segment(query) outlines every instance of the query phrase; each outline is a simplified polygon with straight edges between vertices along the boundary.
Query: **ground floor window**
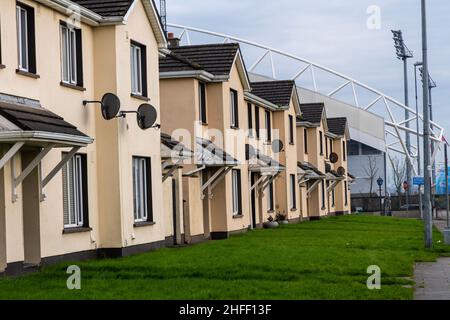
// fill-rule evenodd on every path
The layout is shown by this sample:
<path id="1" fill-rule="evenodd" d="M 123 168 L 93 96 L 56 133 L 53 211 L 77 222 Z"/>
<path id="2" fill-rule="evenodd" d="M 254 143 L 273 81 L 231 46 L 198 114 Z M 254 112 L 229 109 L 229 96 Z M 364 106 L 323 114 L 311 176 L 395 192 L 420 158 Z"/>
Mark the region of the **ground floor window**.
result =
<path id="1" fill-rule="evenodd" d="M 269 212 L 273 212 L 274 210 L 274 193 L 273 182 L 271 182 L 268 186 L 268 210 Z"/>
<path id="2" fill-rule="evenodd" d="M 87 180 L 87 164 L 86 155 L 82 154 L 77 154 L 70 159 L 62 169 L 63 179 L 63 204 L 64 228 L 88 227 L 88 203 Z"/>
<path id="3" fill-rule="evenodd" d="M 333 189 L 331 193 L 332 207 L 335 207 L 335 189 Z"/>
<path id="4" fill-rule="evenodd" d="M 344 181 L 344 192 L 345 202 L 345 206 L 349 205 L 348 204 L 348 186 L 347 181 Z"/>
<path id="5" fill-rule="evenodd" d="M 290 177 L 290 205 L 292 210 L 295 210 L 297 205 L 296 202 L 296 183 L 295 174 L 291 174 Z"/>
<path id="6" fill-rule="evenodd" d="M 151 159 L 146 157 L 133 157 L 133 189 L 134 211 L 134 218 L 135 222 L 149 222 L 153 221 L 152 206 L 152 197 L 151 174 Z"/>
<path id="7" fill-rule="evenodd" d="M 325 190 L 325 183 L 323 180 L 321 183 L 321 188 L 322 204 L 322 209 L 325 209 L 326 207 Z"/>
<path id="8" fill-rule="evenodd" d="M 232 195 L 233 209 L 233 213 L 234 215 L 238 215 L 242 214 L 242 208 L 241 187 L 241 171 L 237 169 L 233 169 L 235 170 L 232 170 Z"/>

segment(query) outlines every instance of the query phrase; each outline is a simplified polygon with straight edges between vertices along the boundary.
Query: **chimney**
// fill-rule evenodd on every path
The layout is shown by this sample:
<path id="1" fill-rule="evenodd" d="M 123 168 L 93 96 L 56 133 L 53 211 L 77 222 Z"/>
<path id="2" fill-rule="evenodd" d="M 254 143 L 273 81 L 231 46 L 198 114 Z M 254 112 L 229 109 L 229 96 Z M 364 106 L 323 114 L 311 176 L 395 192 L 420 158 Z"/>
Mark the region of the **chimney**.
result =
<path id="1" fill-rule="evenodd" d="M 179 47 L 180 43 L 180 39 L 174 37 L 174 33 L 173 32 L 169 32 L 168 35 L 168 47 L 170 48 L 174 48 Z"/>

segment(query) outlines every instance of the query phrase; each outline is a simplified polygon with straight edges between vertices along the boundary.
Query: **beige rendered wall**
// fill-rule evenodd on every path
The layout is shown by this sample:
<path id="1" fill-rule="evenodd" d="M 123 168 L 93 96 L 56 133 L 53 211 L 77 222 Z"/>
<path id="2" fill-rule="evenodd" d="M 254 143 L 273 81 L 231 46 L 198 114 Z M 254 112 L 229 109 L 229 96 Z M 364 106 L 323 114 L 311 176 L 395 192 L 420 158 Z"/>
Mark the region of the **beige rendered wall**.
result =
<path id="1" fill-rule="evenodd" d="M 37 72 L 41 78 L 36 79 L 17 74 L 15 71 L 18 65 L 16 28 L 15 1 L 0 0 L 1 11 L 2 61 L 7 68 L 0 70 L 0 92 L 39 100 L 44 107 L 62 116 L 67 121 L 77 126 L 79 130 L 91 136 L 95 136 L 95 112 L 94 107 L 83 107 L 82 100 L 92 98 L 94 93 L 93 58 L 93 29 L 82 23 L 84 80 L 85 92 L 63 87 L 59 84 L 61 80 L 60 51 L 60 47 L 59 24 L 61 20 L 65 21 L 67 17 L 35 2 L 25 0 L 21 2 L 33 7 L 35 11 L 36 49 Z M 71 252 L 88 250 L 94 248 L 95 244 L 91 243 L 91 234 L 94 239 L 98 233 L 96 213 L 98 211 L 96 197 L 97 182 L 96 173 L 95 144 L 79 151 L 88 155 L 89 189 L 89 201 L 90 221 L 93 232 L 80 234 L 63 235 L 62 190 L 62 181 L 60 173 L 48 184 L 44 191 L 47 195 L 47 200 L 40 203 L 41 251 L 42 257 L 46 257 Z M 7 214 L 8 236 L 8 262 L 23 261 L 22 224 L 21 218 L 22 213 L 21 204 L 21 191 L 19 187 L 18 191 L 19 201 L 11 204 L 10 191 L 6 190 L 6 204 L 10 209 Z M 60 159 L 62 150 L 55 150 L 50 152 L 42 162 L 42 171 L 45 176 Z M 9 174 L 7 174 L 5 187 L 10 188 Z M 5 32 L 5 30 L 14 30 L 14 32 Z M 20 170 L 20 166 L 16 166 L 16 170 Z M 7 165 L 3 170 L 9 170 Z"/>
<path id="2" fill-rule="evenodd" d="M 289 109 L 285 111 L 274 112 L 274 129 L 279 130 L 280 138 L 284 144 L 284 150 L 280 155 L 280 160 L 282 164 L 286 166 L 286 170 L 280 176 L 276 181 L 275 187 L 277 191 L 276 200 L 276 211 L 281 213 L 287 215 L 288 219 L 300 219 L 300 192 L 298 187 L 298 183 L 295 184 L 296 208 L 291 208 L 290 198 L 291 196 L 290 175 L 293 174 L 297 182 L 297 161 L 298 153 L 297 155 L 298 141 L 295 132 L 295 128 L 296 114 L 293 102 L 291 100 Z M 294 132 L 294 144 L 289 144 L 289 115 L 293 116 Z"/>
<path id="3" fill-rule="evenodd" d="M 135 115 L 130 115 L 125 118 L 118 119 L 117 127 L 119 148 L 120 204 L 120 208 L 122 224 L 122 247 L 132 246 L 164 240 L 164 222 L 162 185 L 162 174 L 160 148 L 160 131 L 156 129 L 141 130 L 138 126 Z M 160 116 L 159 84 L 159 60 L 158 45 L 141 2 L 138 1 L 130 15 L 127 24 L 117 26 L 115 34 L 116 51 L 116 65 L 121 67 L 116 70 L 117 93 L 121 100 L 123 110 L 136 110 L 144 101 L 131 97 L 131 74 L 130 51 L 130 41 L 134 40 L 146 46 L 147 50 L 147 72 L 148 98 Z M 153 220 L 156 224 L 138 228 L 134 227 L 133 202 L 132 156 L 142 156 L 151 158 Z M 161 123 L 159 115 L 155 123 Z"/>

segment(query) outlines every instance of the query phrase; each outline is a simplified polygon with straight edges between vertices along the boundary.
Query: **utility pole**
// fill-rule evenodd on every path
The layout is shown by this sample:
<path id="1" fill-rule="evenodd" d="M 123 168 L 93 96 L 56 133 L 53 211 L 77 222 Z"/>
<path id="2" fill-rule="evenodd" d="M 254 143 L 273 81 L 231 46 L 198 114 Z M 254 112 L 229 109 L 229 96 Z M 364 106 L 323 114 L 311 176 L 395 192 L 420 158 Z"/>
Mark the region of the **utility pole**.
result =
<path id="1" fill-rule="evenodd" d="M 405 106 L 409 107 L 408 70 L 408 65 L 407 60 L 413 57 L 413 54 L 411 50 L 409 50 L 404 41 L 403 36 L 401 30 L 391 30 L 393 35 L 394 45 L 396 50 L 396 54 L 398 59 L 403 61 L 404 71 L 404 86 Z M 408 185 L 412 185 L 412 163 L 410 162 L 408 157 L 406 157 L 406 176 Z M 410 132 L 405 132 L 406 140 L 406 147 L 408 155 L 411 156 L 411 147 Z M 406 128 L 410 128 L 409 111 L 405 109 L 405 124 Z M 407 190 L 405 190 L 407 199 L 410 194 L 410 188 Z"/>
<path id="2" fill-rule="evenodd" d="M 426 0 L 421 0 L 422 39 L 423 70 L 423 110 L 424 126 L 423 130 L 424 140 L 424 178 L 425 182 L 424 195 L 424 218 L 425 248 L 432 248 L 432 224 L 431 201 L 431 168 L 430 145 L 430 119 L 429 117 L 430 113 L 428 102 L 429 104 L 429 84 L 428 61 L 427 27 L 426 6 Z"/>
<path id="3" fill-rule="evenodd" d="M 421 162 L 420 139 L 420 131 L 419 116 L 418 99 L 418 95 L 417 72 L 417 67 L 422 66 L 422 62 L 416 62 L 414 65 L 415 88 L 415 97 L 416 119 L 416 127 L 417 149 L 417 160 L 418 174 L 420 177 L 422 173 L 421 166 Z M 423 208 L 422 193 L 422 189 L 421 185 L 418 186 L 419 198 L 419 206 L 420 218 L 423 219 Z"/>

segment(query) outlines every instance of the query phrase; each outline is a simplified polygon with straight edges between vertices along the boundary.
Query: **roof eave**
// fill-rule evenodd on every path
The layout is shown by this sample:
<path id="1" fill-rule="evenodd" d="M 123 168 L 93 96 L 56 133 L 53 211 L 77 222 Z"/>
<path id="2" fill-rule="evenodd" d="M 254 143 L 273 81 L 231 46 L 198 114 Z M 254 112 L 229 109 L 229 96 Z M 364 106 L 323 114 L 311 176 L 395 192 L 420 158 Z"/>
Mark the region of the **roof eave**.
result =
<path id="1" fill-rule="evenodd" d="M 254 94 L 250 92 L 245 92 L 244 95 L 245 99 L 252 103 L 257 104 L 273 111 L 277 111 L 279 108 L 278 106 Z"/>
<path id="2" fill-rule="evenodd" d="M 160 72 L 159 77 L 160 75 L 160 79 L 167 79 L 186 78 L 195 78 L 202 81 L 211 82 L 215 81 L 216 77 L 210 73 L 203 70 L 198 70 L 194 71 L 176 71 L 164 72 Z"/>
<path id="3" fill-rule="evenodd" d="M 88 145 L 93 143 L 94 139 L 88 136 L 82 136 L 59 133 L 48 132 L 42 131 L 4 131 L 0 133 L 0 142 L 4 143 L 25 142 L 31 142 L 48 143 L 57 144 L 61 146 L 75 146 L 84 147 Z"/>

